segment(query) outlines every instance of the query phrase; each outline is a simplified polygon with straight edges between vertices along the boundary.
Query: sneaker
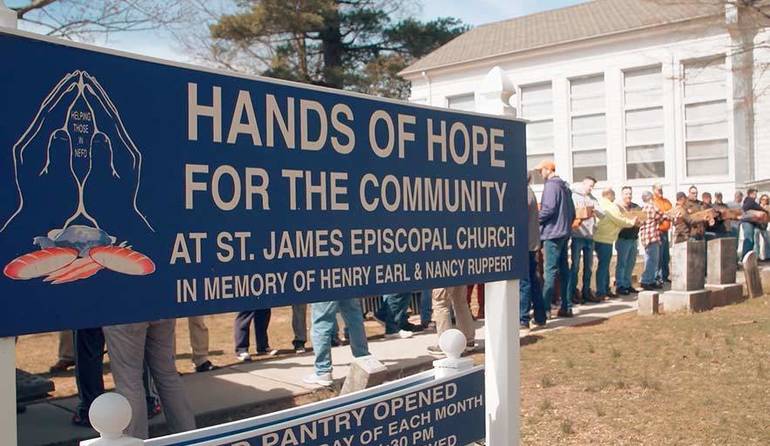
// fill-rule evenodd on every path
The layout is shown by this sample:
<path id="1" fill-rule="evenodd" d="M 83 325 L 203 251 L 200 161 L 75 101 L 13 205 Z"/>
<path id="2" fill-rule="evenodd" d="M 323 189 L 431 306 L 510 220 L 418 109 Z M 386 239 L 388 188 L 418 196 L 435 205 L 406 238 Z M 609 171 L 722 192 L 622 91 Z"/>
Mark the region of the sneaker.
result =
<path id="1" fill-rule="evenodd" d="M 303 354 L 307 352 L 307 350 L 305 346 L 303 345 L 304 346 L 299 346 L 295 347 L 295 353 L 298 354 Z"/>
<path id="2" fill-rule="evenodd" d="M 617 294 L 622 296 L 626 296 L 630 294 L 630 290 L 627 288 L 617 288 L 616 290 Z"/>
<path id="3" fill-rule="evenodd" d="M 195 371 L 198 373 L 206 372 L 218 369 L 220 367 L 218 367 L 214 365 L 208 360 L 203 363 L 195 367 Z"/>
<path id="4" fill-rule="evenodd" d="M 338 337 L 333 337 L 331 343 L 332 347 L 338 347 L 342 345 L 343 345 L 343 341 Z"/>
<path id="5" fill-rule="evenodd" d="M 276 349 L 271 349 L 269 350 L 265 350 L 257 351 L 257 356 L 275 356 L 278 354 L 278 350 Z"/>
<path id="6" fill-rule="evenodd" d="M 436 329 L 435 322 L 431 321 L 427 321 L 429 322 L 422 322 L 421 325 L 424 331 L 435 331 Z"/>
<path id="7" fill-rule="evenodd" d="M 247 352 L 241 352 L 236 354 L 236 357 L 237 361 L 242 362 L 248 362 L 252 360 L 251 355 Z"/>
<path id="8" fill-rule="evenodd" d="M 570 318 L 574 316 L 572 309 L 566 309 L 568 310 L 563 309 L 559 309 L 556 316 L 566 318 Z"/>
<path id="9" fill-rule="evenodd" d="M 385 334 L 385 338 L 388 339 L 394 339 L 398 338 L 403 339 L 411 338 L 414 334 L 413 332 L 405 330 L 399 330 L 399 331 L 395 333 Z"/>
<path id="10" fill-rule="evenodd" d="M 536 321 L 532 320 L 531 319 L 530 324 L 531 330 L 535 330 L 542 329 L 546 327 L 546 322 L 540 323 Z"/>
<path id="11" fill-rule="evenodd" d="M 427 346 L 427 351 L 433 356 L 438 357 L 442 357 L 446 356 L 445 354 L 438 345 L 433 345 L 428 347 Z"/>
<path id="12" fill-rule="evenodd" d="M 421 324 L 415 324 L 407 323 L 403 328 L 404 330 L 416 333 L 418 332 L 422 332 L 424 329 Z"/>
<path id="13" fill-rule="evenodd" d="M 476 351 L 478 347 L 478 345 L 474 340 L 470 341 L 468 341 L 465 348 L 464 353 L 472 353 Z"/>
<path id="14" fill-rule="evenodd" d="M 656 285 L 652 284 L 650 284 L 642 283 L 641 285 L 643 290 L 653 290 L 657 289 Z"/>
<path id="15" fill-rule="evenodd" d="M 332 386 L 333 382 L 331 373 L 326 373 L 320 374 L 314 373 L 306 377 L 303 380 L 304 383 L 322 386 Z"/>

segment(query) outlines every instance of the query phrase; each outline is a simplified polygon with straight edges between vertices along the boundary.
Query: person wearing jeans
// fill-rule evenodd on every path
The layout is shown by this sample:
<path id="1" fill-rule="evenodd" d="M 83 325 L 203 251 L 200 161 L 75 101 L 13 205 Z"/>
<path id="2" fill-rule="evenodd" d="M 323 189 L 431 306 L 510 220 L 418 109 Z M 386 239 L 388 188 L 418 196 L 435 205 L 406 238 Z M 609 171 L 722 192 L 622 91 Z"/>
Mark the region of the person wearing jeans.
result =
<path id="1" fill-rule="evenodd" d="M 381 307 L 374 313 L 377 319 L 385 324 L 385 334 L 386 338 L 408 338 L 412 336 L 414 331 L 418 331 L 418 327 L 408 322 L 408 309 L 412 295 L 411 291 L 407 293 L 387 294 L 383 296 Z"/>
<path id="2" fill-rule="evenodd" d="M 594 238 L 597 219 L 603 217 L 603 212 L 598 201 L 591 194 L 596 181 L 593 177 L 585 177 L 581 183 L 573 188 L 572 199 L 578 215 L 572 226 L 571 263 L 568 285 L 566 290 L 567 298 L 571 301 L 576 301 L 575 296 L 577 288 L 578 271 L 582 260 L 582 284 L 581 291 L 582 301 L 599 302 L 590 289 L 593 264 Z M 562 293 L 566 293 L 563 288 Z"/>
<path id="3" fill-rule="evenodd" d="M 671 228 L 671 220 L 664 219 L 659 225 L 660 239 L 661 242 L 658 268 L 656 272 L 656 281 L 659 283 L 665 283 L 670 282 L 670 243 L 669 232 Z M 653 204 L 660 212 L 665 213 L 671 210 L 673 206 L 671 202 L 663 196 L 663 189 L 661 184 L 657 183 L 652 187 L 653 197 Z"/>
<path id="4" fill-rule="evenodd" d="M 657 209 L 652 200 L 652 193 L 646 190 L 642 197 L 644 204 L 642 209 L 646 217 L 640 228 L 640 239 L 645 251 L 645 268 L 641 280 L 642 287 L 646 290 L 660 289 L 661 287 L 656 281 L 656 274 L 659 266 L 660 244 L 661 244 L 660 237 L 659 224 L 664 218 L 664 214 Z"/>
<path id="5" fill-rule="evenodd" d="M 742 207 L 744 214 L 743 220 L 741 222 L 741 230 L 743 234 L 743 238 L 741 260 L 745 257 L 747 253 L 754 250 L 756 233 L 757 229 L 757 224 L 750 220 L 748 216 L 749 211 L 765 212 L 763 208 L 756 202 L 757 190 L 755 189 L 749 189 L 743 202 Z"/>
<path id="6" fill-rule="evenodd" d="M 315 358 L 314 367 L 316 372 L 304 379 L 304 383 L 328 386 L 332 384 L 332 360 L 331 355 L 332 341 L 336 328 L 336 316 L 338 312 L 342 315 L 347 331 L 347 336 L 353 356 L 360 357 L 369 355 L 367 338 L 364 326 L 362 307 L 359 299 L 346 299 L 341 301 L 319 302 L 310 304 L 312 325 L 311 326 L 311 336 Z"/>
<path id="7" fill-rule="evenodd" d="M 528 185 L 527 191 L 528 197 L 528 250 L 529 268 L 528 275 L 521 279 L 519 283 L 520 293 L 520 327 L 524 329 L 529 329 L 530 319 L 529 311 L 532 307 L 534 310 L 534 321 L 535 325 L 541 327 L 546 324 L 546 318 L 545 307 L 542 294 L 542 288 L 540 280 L 537 270 L 537 255 L 540 248 L 539 232 L 538 227 L 538 209 L 536 197 L 532 188 Z M 528 177 L 528 183 L 531 183 L 531 173 Z"/>
<path id="8" fill-rule="evenodd" d="M 632 274 L 638 253 L 638 245 L 639 223 L 637 220 L 637 225 L 629 228 L 625 228 L 620 230 L 615 246 L 617 254 L 615 283 L 617 295 L 628 295 L 637 290 L 632 287 Z M 622 194 L 620 206 L 624 212 L 634 211 L 640 209 L 638 205 L 632 202 L 632 188 L 626 185 L 622 190 Z"/>
<path id="9" fill-rule="evenodd" d="M 615 203 L 615 194 L 614 190 L 610 188 L 606 188 L 602 193 L 600 204 L 603 214 L 596 226 L 594 237 L 594 245 L 598 260 L 598 264 L 596 272 L 596 277 L 597 297 L 602 299 L 610 297 L 618 297 L 609 289 L 610 275 L 610 264 L 612 256 L 613 246 L 618 237 L 620 231 L 625 228 L 631 228 L 637 223 L 637 219 L 633 218 L 628 218 L 623 215 L 621 207 Z"/>
<path id="10" fill-rule="evenodd" d="M 573 317 L 571 300 L 567 298 L 567 288 L 569 269 L 567 257 L 567 251 L 572 224 L 575 219 L 575 210 L 570 190 L 566 182 L 557 176 L 555 172 L 555 164 L 549 160 L 543 160 L 535 168 L 545 180 L 538 220 L 540 228 L 540 239 L 542 240 L 545 258 L 544 265 L 544 308 L 550 308 L 550 303 L 553 298 L 557 276 L 560 280 L 561 298 L 561 307 L 558 312 L 559 317 Z"/>

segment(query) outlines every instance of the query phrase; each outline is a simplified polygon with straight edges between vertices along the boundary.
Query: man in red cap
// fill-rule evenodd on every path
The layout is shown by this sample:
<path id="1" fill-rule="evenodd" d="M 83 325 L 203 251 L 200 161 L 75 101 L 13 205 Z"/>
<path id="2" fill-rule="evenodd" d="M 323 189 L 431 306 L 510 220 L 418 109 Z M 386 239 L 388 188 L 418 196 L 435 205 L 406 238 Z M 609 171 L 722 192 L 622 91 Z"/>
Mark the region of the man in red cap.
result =
<path id="1" fill-rule="evenodd" d="M 566 293 L 568 287 L 569 271 L 567 255 L 572 223 L 575 218 L 575 210 L 568 184 L 555 174 L 556 167 L 552 160 L 544 160 L 537 165 L 534 170 L 538 171 L 545 181 L 541 201 L 541 208 L 539 213 L 540 237 L 542 241 L 545 259 L 544 264 L 544 283 L 543 296 L 545 308 L 549 308 L 553 297 L 556 278 L 559 277 L 561 293 L 561 306 L 558 312 L 558 317 L 572 317 L 572 304 Z"/>

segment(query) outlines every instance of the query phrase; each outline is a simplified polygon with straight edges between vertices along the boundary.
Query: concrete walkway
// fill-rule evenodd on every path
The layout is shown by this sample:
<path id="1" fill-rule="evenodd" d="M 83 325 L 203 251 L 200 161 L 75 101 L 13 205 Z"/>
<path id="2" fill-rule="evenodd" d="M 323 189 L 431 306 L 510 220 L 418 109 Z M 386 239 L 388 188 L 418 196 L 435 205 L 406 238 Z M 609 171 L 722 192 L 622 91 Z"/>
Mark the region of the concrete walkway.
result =
<path id="1" fill-rule="evenodd" d="M 200 416 L 216 414 L 283 400 L 310 393 L 318 387 L 302 383 L 302 379 L 313 372 L 313 354 L 234 365 L 208 373 L 183 375 L 183 379 L 196 414 Z M 25 413 L 18 415 L 19 446 L 41 446 L 71 442 L 96 437 L 97 433 L 93 430 L 74 426 L 70 421 L 78 399 L 73 397 L 42 402 L 30 405 Z M 369 347 L 371 353 L 386 365 L 394 376 L 401 376 L 410 372 L 428 367 L 435 358 L 429 355 L 426 348 L 437 341 L 435 332 L 416 335 L 410 339 L 370 340 Z M 593 323 L 636 309 L 636 298 L 624 298 L 598 304 L 576 307 L 576 317 L 569 319 L 557 319 L 550 321 L 548 327 L 535 332 L 539 334 L 567 327 Z M 352 357 L 349 346 L 333 348 L 334 377 L 341 380 L 346 376 Z M 479 345 L 483 348 L 484 326 L 479 322 L 476 332 Z M 162 414 L 151 421 L 152 425 L 165 423 Z"/>

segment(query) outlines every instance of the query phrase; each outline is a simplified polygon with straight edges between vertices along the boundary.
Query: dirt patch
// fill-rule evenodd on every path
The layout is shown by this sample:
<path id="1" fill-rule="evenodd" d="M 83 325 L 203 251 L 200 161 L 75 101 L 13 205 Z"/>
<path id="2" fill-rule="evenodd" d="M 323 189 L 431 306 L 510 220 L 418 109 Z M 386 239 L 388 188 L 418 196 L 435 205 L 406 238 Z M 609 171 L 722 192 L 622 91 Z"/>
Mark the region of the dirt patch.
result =
<path id="1" fill-rule="evenodd" d="M 564 444 L 571 445 L 706 444 L 765 445 L 770 443 L 770 360 L 767 347 L 770 342 L 770 306 L 766 298 L 694 315 L 672 315 L 644 318 L 629 314 L 612 319 L 601 325 L 573 328 L 546 334 L 537 342 L 522 348 L 522 445 Z"/>

